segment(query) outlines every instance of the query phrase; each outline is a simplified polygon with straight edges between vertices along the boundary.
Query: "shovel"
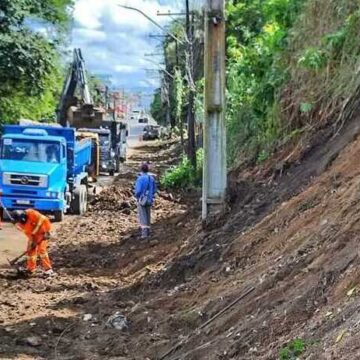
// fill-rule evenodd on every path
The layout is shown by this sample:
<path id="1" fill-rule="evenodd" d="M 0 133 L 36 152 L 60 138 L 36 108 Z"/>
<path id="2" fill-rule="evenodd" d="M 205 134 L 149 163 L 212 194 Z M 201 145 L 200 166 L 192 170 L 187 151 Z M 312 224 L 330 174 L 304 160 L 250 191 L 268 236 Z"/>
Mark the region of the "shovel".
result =
<path id="1" fill-rule="evenodd" d="M 28 251 L 27 249 L 26 251 L 22 253 L 22 254 L 11 260 L 7 259 L 10 265 L 10 266 L 14 267 L 17 263 L 22 257 L 26 256 L 26 255 Z M 32 250 L 36 248 L 42 241 L 38 242 L 40 243 L 34 243 L 31 248 L 30 250 Z"/>
<path id="2" fill-rule="evenodd" d="M 8 259 L 7 260 L 10 265 L 10 266 L 14 267 L 20 259 L 24 257 L 27 253 L 27 251 L 23 252 L 22 254 L 17 257 L 13 259 L 12 260 Z"/>

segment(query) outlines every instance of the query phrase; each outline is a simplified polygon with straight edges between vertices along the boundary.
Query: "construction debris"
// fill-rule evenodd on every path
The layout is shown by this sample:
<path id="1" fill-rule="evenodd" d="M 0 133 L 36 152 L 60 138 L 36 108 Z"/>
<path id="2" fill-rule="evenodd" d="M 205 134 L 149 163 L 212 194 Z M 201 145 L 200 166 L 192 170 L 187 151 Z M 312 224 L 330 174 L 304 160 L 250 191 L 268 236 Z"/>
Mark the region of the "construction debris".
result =
<path id="1" fill-rule="evenodd" d="M 117 330 L 122 331 L 128 330 L 129 324 L 128 326 L 128 322 L 125 316 L 122 315 L 118 312 L 117 311 L 114 315 L 110 316 L 106 323 L 106 326 L 110 328 L 113 328 Z"/>

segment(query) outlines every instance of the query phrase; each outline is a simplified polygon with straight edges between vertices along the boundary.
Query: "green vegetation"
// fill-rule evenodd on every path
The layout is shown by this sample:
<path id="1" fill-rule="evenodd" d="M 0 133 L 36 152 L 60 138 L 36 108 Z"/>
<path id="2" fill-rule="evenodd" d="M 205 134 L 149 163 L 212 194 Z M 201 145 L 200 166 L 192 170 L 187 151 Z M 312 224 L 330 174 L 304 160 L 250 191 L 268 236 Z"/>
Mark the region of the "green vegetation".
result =
<path id="1" fill-rule="evenodd" d="M 180 163 L 180 164 L 171 168 L 164 174 L 160 180 L 161 186 L 168 188 L 182 188 L 197 187 L 201 186 L 202 178 L 203 156 L 203 152 L 201 148 L 197 152 L 197 165 L 196 170 L 192 167 L 190 161 L 184 154 Z"/>
<path id="2" fill-rule="evenodd" d="M 296 140 L 305 128 L 315 130 L 326 122 L 335 121 L 347 98 L 351 96 L 359 84 L 358 78 L 353 74 L 357 73 L 360 47 L 355 34 L 360 30 L 360 4 L 354 0 L 233 0 L 227 2 L 228 22 L 227 46 L 228 56 L 228 108 L 227 117 L 228 139 L 228 156 L 230 165 L 248 160 L 263 161 L 286 141 Z"/>
<path id="3" fill-rule="evenodd" d="M 229 21 L 227 38 L 228 64 L 228 107 L 227 118 L 229 163 L 235 162 L 240 153 L 245 157 L 250 155 L 256 160 L 261 161 L 266 159 L 272 152 L 274 143 L 280 138 L 282 129 L 280 115 L 281 108 L 276 100 L 277 92 L 288 78 L 288 72 L 281 55 L 287 48 L 289 31 L 304 1 L 295 0 L 237 1 L 228 1 L 227 9 Z"/>
<path id="4" fill-rule="evenodd" d="M 62 77 L 60 63 L 60 47 L 71 15 L 70 11 L 73 4 L 73 0 L 3 0 L 0 4 L 0 108 L 0 122 L 12 122 L 22 117 L 32 119 L 49 118 L 53 117 L 62 84 Z"/>
<path id="5" fill-rule="evenodd" d="M 151 107 L 150 111 L 152 115 L 157 121 L 159 124 L 164 125 L 166 124 L 166 109 L 163 105 L 161 91 L 161 89 L 157 89 L 154 94 L 154 99 L 152 103 L 151 102 Z"/>
<path id="6" fill-rule="evenodd" d="M 291 142 L 295 143 L 312 131 L 313 132 L 327 124 L 338 121 L 345 104 L 353 95 L 360 84 L 358 74 L 359 66 L 360 44 L 357 40 L 360 27 L 360 3 L 356 0 L 228 0 L 226 4 L 227 18 L 227 105 L 226 122 L 228 134 L 228 165 L 238 165 L 245 162 L 256 163 L 264 161 L 285 144 Z M 169 106 L 173 126 L 180 127 L 186 116 L 187 96 L 190 84 L 186 80 L 186 64 L 183 45 L 179 47 L 177 63 L 174 42 L 167 38 L 163 45 L 166 52 L 166 67 L 168 72 L 175 75 L 173 80 L 165 76 L 162 91 L 158 90 L 153 106 L 162 119 L 166 119 L 166 111 L 160 109 Z M 202 64 L 199 60 L 203 54 L 201 47 L 195 57 L 196 71 L 195 84 L 200 86 L 203 75 L 200 71 Z M 201 109 L 201 91 L 196 91 L 195 110 Z M 180 24 L 174 24 L 174 33 L 181 38 L 183 34 Z M 196 33 L 198 38 L 202 37 L 201 26 L 196 24 Z M 182 75 L 181 85 L 175 71 Z M 166 94 L 170 94 L 166 102 Z"/>
<path id="7" fill-rule="evenodd" d="M 279 359 L 282 360 L 296 360 L 306 349 L 306 343 L 301 339 L 296 339 L 292 341 L 288 344 L 288 345 L 282 348 L 279 353 Z"/>

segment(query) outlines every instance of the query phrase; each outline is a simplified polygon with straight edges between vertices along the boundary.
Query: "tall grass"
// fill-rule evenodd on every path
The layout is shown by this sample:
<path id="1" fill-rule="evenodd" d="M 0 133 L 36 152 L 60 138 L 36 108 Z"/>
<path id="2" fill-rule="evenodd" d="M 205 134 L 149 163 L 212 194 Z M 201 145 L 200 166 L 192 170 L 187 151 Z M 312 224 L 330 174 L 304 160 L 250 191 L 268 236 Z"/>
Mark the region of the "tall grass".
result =
<path id="1" fill-rule="evenodd" d="M 174 166 L 165 172 L 165 174 L 161 177 L 160 182 L 161 186 L 168 189 L 173 188 L 183 188 L 200 187 L 202 183 L 203 156 L 203 150 L 200 148 L 197 152 L 197 165 L 196 169 L 192 166 L 187 156 L 183 155 L 180 164 Z"/>

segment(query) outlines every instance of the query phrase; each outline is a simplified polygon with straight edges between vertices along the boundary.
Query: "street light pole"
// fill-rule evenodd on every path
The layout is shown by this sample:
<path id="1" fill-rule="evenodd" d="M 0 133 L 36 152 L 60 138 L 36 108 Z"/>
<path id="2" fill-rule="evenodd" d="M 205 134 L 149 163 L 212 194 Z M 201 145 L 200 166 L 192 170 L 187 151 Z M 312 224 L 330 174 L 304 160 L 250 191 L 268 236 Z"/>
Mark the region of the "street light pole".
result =
<path id="1" fill-rule="evenodd" d="M 156 21 L 146 14 L 141 10 L 140 9 L 124 5 L 117 5 L 125 9 L 131 10 L 135 11 L 139 13 L 146 18 L 152 23 L 176 41 L 183 44 L 183 41 L 174 35 L 165 28 L 158 23 Z"/>
<path id="2" fill-rule="evenodd" d="M 202 220 L 209 220 L 211 216 L 224 210 L 227 183 L 226 150 L 225 109 L 225 4 L 225 0 L 207 0 L 205 26 L 205 111 L 204 134 L 204 156 L 203 179 L 202 214 Z"/>

